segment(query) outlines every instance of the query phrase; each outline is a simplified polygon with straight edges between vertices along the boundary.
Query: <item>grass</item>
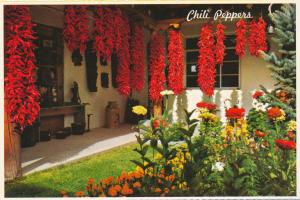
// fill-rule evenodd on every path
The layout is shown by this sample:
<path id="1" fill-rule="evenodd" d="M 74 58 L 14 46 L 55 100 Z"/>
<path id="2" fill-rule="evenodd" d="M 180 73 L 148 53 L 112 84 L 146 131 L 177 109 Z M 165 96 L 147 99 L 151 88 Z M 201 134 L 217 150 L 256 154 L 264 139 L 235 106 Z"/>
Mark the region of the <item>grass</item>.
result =
<path id="1" fill-rule="evenodd" d="M 129 145 L 123 146 L 91 157 L 79 160 L 79 161 L 63 165 L 47 170 L 30 174 L 12 182 L 6 183 L 5 188 L 5 197 L 56 197 L 60 195 L 60 191 L 63 190 L 69 193 L 73 193 L 80 190 L 85 191 L 85 186 L 89 178 L 93 178 L 96 180 L 102 179 L 112 175 L 116 177 L 120 175 L 122 171 L 132 171 L 136 166 L 129 160 L 136 159 L 140 156 L 136 152 L 132 151 L 138 144 L 131 144 Z"/>

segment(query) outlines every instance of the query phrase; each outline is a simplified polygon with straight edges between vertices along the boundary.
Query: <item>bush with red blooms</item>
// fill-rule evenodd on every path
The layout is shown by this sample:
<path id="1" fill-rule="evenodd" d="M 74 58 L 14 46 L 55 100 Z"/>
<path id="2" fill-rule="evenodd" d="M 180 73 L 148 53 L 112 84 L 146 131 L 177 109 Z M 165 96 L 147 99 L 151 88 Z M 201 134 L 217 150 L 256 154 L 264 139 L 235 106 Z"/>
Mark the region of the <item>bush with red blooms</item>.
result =
<path id="1" fill-rule="evenodd" d="M 253 95 L 252 96 L 253 99 L 258 99 L 260 97 L 264 95 L 265 94 L 261 91 L 255 91 Z"/>
<path id="2" fill-rule="evenodd" d="M 260 137 L 264 137 L 267 135 L 265 133 L 259 130 L 256 130 L 255 133 L 256 136 Z"/>
<path id="3" fill-rule="evenodd" d="M 210 111 L 214 111 L 215 110 L 217 105 L 213 103 L 202 102 L 198 102 L 196 106 L 199 108 L 205 108 L 209 110 Z"/>
<path id="4" fill-rule="evenodd" d="M 214 41 L 214 37 L 212 29 L 212 26 L 209 24 L 205 24 L 201 29 L 199 40 L 197 44 L 199 48 L 198 65 L 198 77 L 197 81 L 200 88 L 203 92 L 204 94 L 208 96 L 212 96 L 214 94 L 215 76 L 216 72 L 215 63 L 214 47 L 215 49 Z"/>
<path id="5" fill-rule="evenodd" d="M 236 32 L 235 30 L 236 36 L 236 48 L 235 46 L 236 53 L 238 56 L 243 57 L 245 54 L 246 38 L 246 22 L 242 19 L 240 19 L 236 24 Z"/>
<path id="6" fill-rule="evenodd" d="M 161 100 L 163 96 L 159 93 L 164 90 L 164 85 L 166 80 L 164 71 L 165 69 L 165 54 L 164 39 L 161 34 L 156 32 L 151 36 L 150 47 L 150 59 L 149 63 L 150 73 L 150 77 L 149 94 L 150 98 L 153 102 L 157 102 Z"/>
<path id="7" fill-rule="evenodd" d="M 94 13 L 94 48 L 97 53 L 97 56 L 103 58 L 104 61 L 108 61 L 110 60 L 114 45 L 113 40 L 114 31 L 113 20 L 113 13 L 112 9 L 106 6 L 105 6 L 99 5 L 101 6 L 96 6 Z"/>
<path id="8" fill-rule="evenodd" d="M 63 34 L 66 45 L 68 49 L 72 52 L 77 49 L 79 49 L 81 54 L 83 54 L 86 48 L 86 44 L 89 38 L 88 24 L 88 20 L 87 7 L 89 6 L 81 5 L 78 5 L 74 6 L 66 6 L 65 9 L 65 17 Z"/>
<path id="9" fill-rule="evenodd" d="M 118 61 L 118 68 L 116 80 L 118 87 L 117 89 L 120 95 L 127 96 L 129 95 L 131 90 L 130 87 L 130 63 L 129 42 L 129 38 L 130 30 L 129 21 L 127 15 L 123 12 L 121 18 L 119 25 L 118 23 L 118 30 L 120 35 L 122 36 L 120 41 L 121 46 L 117 49 L 116 50 Z"/>
<path id="10" fill-rule="evenodd" d="M 278 140 L 275 140 L 276 145 L 281 149 L 284 150 L 292 150 L 296 149 L 296 143 L 294 141 L 288 140 L 276 139 Z"/>
<path id="11" fill-rule="evenodd" d="M 131 75 L 131 88 L 139 92 L 143 89 L 144 84 L 145 68 L 145 51 L 144 36 L 144 32 L 143 28 L 139 25 L 135 24 L 133 27 L 132 36 L 130 40 L 131 57 L 132 65 L 133 65 Z"/>
<path id="12" fill-rule="evenodd" d="M 168 54 L 169 67 L 168 76 L 168 86 L 174 93 L 175 94 L 180 94 L 183 90 L 184 88 L 183 83 L 184 63 L 184 55 L 183 38 L 182 33 L 178 30 L 171 29 L 169 32 Z"/>
<path id="13" fill-rule="evenodd" d="M 239 119 L 243 118 L 245 114 L 245 110 L 244 108 L 232 107 L 233 108 L 226 109 L 225 114 L 228 119 Z"/>
<path id="14" fill-rule="evenodd" d="M 224 59 L 225 47 L 224 43 L 225 35 L 224 31 L 226 27 L 223 24 L 219 23 L 216 28 L 216 39 L 215 52 L 216 60 L 216 64 L 222 64 Z"/>
<path id="15" fill-rule="evenodd" d="M 36 70 L 34 48 L 36 47 L 32 42 L 36 38 L 32 29 L 34 25 L 31 20 L 32 20 L 28 6 L 11 5 L 5 6 L 4 15 L 4 25 L 5 47 L 5 85 L 4 89 L 5 93 L 5 98 L 7 101 L 5 108 L 9 116 L 10 122 L 16 123 L 18 129 L 22 131 L 25 126 L 33 124 L 37 117 L 40 111 L 39 98 L 39 93 L 35 85 L 36 77 Z"/>
<path id="16" fill-rule="evenodd" d="M 283 114 L 280 108 L 276 107 L 272 107 L 267 110 L 267 114 L 270 119 L 274 119 L 282 116 Z"/>
<path id="17" fill-rule="evenodd" d="M 168 123 L 163 119 L 155 119 L 152 121 L 152 125 L 154 129 L 156 129 L 160 127 L 167 127 L 168 125 Z"/>

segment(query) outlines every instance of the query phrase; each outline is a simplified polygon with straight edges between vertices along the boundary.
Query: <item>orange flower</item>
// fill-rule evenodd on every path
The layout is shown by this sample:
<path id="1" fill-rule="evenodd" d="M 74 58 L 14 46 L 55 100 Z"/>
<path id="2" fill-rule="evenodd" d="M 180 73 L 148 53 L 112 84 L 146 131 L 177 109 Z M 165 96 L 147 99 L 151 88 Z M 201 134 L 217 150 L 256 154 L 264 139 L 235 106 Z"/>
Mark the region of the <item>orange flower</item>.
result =
<path id="1" fill-rule="evenodd" d="M 175 190 L 177 188 L 174 186 L 175 185 L 171 186 L 171 190 Z"/>
<path id="2" fill-rule="evenodd" d="M 114 178 L 113 176 L 109 176 L 109 177 L 103 180 L 102 183 L 106 185 L 108 185 L 113 182 Z"/>
<path id="3" fill-rule="evenodd" d="M 166 193 L 166 194 L 170 192 L 171 191 L 167 188 L 164 188 L 164 193 Z"/>
<path id="4" fill-rule="evenodd" d="M 122 188 L 121 187 L 120 185 L 115 185 L 114 188 L 116 191 L 120 192 Z"/>
<path id="5" fill-rule="evenodd" d="M 294 140 L 295 138 L 295 133 L 294 135 L 293 131 L 288 131 L 287 136 L 290 140 Z"/>
<path id="6" fill-rule="evenodd" d="M 108 190 L 108 195 L 112 197 L 113 197 L 117 196 L 117 192 L 118 193 L 112 185 Z"/>
<path id="7" fill-rule="evenodd" d="M 258 130 L 255 131 L 256 136 L 261 137 L 263 137 L 267 135 L 263 132 Z"/>
<path id="8" fill-rule="evenodd" d="M 126 196 L 126 195 L 130 195 L 133 194 L 133 190 L 129 188 L 129 187 L 128 183 L 125 183 L 122 188 L 121 193 Z"/>
<path id="9" fill-rule="evenodd" d="M 76 193 L 75 191 L 75 196 L 78 197 L 84 197 L 85 194 L 84 191 L 77 191 Z"/>
<path id="10" fill-rule="evenodd" d="M 169 176 L 166 176 L 165 180 L 166 178 L 166 180 L 171 182 L 174 181 L 175 177 L 175 175 L 173 174 Z"/>
<path id="11" fill-rule="evenodd" d="M 155 188 L 154 192 L 159 193 L 161 193 L 163 191 L 159 188 Z"/>
<path id="12" fill-rule="evenodd" d="M 133 185 L 134 188 L 140 188 L 141 187 L 141 183 L 139 182 L 135 182 Z"/>
<path id="13" fill-rule="evenodd" d="M 268 116 L 268 117 L 272 119 L 277 118 L 282 116 L 282 112 L 281 112 L 280 108 L 276 107 L 271 107 L 270 110 L 269 108 L 267 112 Z"/>
<path id="14" fill-rule="evenodd" d="M 143 173 L 137 171 L 135 172 L 134 173 L 134 177 L 137 179 L 141 178 L 142 176 L 143 178 Z"/>
<path id="15" fill-rule="evenodd" d="M 89 184 L 93 184 L 94 183 L 94 179 L 93 178 L 89 178 L 88 183 Z"/>

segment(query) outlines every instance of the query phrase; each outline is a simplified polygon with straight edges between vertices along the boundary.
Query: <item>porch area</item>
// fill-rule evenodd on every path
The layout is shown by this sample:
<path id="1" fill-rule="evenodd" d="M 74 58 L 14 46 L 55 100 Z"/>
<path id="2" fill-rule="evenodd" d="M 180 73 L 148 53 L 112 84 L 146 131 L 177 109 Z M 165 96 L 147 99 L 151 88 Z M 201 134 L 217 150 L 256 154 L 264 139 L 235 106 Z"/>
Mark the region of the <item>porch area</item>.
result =
<path id="1" fill-rule="evenodd" d="M 37 143 L 34 147 L 22 148 L 21 156 L 22 158 L 22 171 L 24 175 L 43 170 L 56 166 L 60 165 L 102 152 L 120 146 L 137 141 L 136 140 L 134 130 L 132 129 L 132 125 L 126 124 L 122 124 L 117 128 L 110 129 L 106 128 L 97 128 L 93 129 L 89 132 L 86 132 L 82 135 L 72 135 L 65 139 L 53 139 L 49 141 Z"/>

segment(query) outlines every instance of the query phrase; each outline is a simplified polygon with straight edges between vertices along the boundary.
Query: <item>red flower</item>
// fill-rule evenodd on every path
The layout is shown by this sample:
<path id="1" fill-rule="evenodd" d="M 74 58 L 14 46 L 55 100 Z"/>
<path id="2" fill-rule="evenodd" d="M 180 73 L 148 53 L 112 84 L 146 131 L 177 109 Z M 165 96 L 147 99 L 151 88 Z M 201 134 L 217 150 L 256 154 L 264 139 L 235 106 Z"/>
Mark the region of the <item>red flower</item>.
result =
<path id="1" fill-rule="evenodd" d="M 256 99 L 262 96 L 263 96 L 264 93 L 260 91 L 255 91 L 255 92 L 252 96 L 253 99 Z"/>
<path id="2" fill-rule="evenodd" d="M 276 145 L 281 149 L 286 150 L 291 150 L 296 149 L 296 143 L 294 141 L 288 140 L 276 139 L 278 140 L 275 140 Z"/>
<path id="3" fill-rule="evenodd" d="M 131 80 L 131 85 L 132 89 L 134 89 L 138 92 L 142 90 L 144 85 L 145 63 L 145 53 L 144 48 L 145 50 L 144 39 L 144 32 L 142 27 L 136 24 L 135 24 L 133 28 L 133 31 L 130 46 L 131 44 L 130 50 L 131 48 L 131 57 L 133 68 L 132 67 Z"/>
<path id="4" fill-rule="evenodd" d="M 149 94 L 150 98 L 153 102 L 157 102 L 162 99 L 162 95 L 159 93 L 164 90 L 164 86 L 165 82 L 166 81 L 164 72 L 165 68 L 165 55 L 164 38 L 158 33 L 154 33 L 151 38 L 150 45 L 150 63 L 149 61 L 150 75 Z"/>
<path id="5" fill-rule="evenodd" d="M 212 111 L 216 109 L 216 104 L 212 103 L 200 102 L 198 104 L 197 102 L 197 107 L 200 108 L 205 108 L 209 110 L 210 111 Z"/>
<path id="6" fill-rule="evenodd" d="M 265 133 L 259 130 L 256 130 L 255 132 L 256 136 L 260 137 L 264 137 L 267 135 Z"/>
<path id="7" fill-rule="evenodd" d="M 242 19 L 240 19 L 236 24 L 236 54 L 241 57 L 243 57 L 245 54 L 246 38 L 246 22 Z"/>
<path id="8" fill-rule="evenodd" d="M 224 30 L 226 28 L 223 24 L 219 23 L 217 26 L 216 37 L 216 44 L 215 48 L 216 62 L 217 64 L 221 64 L 223 63 L 225 48 L 224 41 L 225 37 Z"/>
<path id="9" fill-rule="evenodd" d="M 198 77 L 197 81 L 200 88 L 202 90 L 204 94 L 208 96 L 212 96 L 214 94 L 215 76 L 216 72 L 215 63 L 215 58 L 214 51 L 215 47 L 214 42 L 214 36 L 213 34 L 211 25 L 205 24 L 201 29 L 199 40 L 197 44 L 199 48 L 198 65 Z"/>
<path id="10" fill-rule="evenodd" d="M 294 140 L 296 135 L 295 135 L 293 131 L 288 131 L 287 136 L 290 140 Z"/>
<path id="11" fill-rule="evenodd" d="M 245 114 L 245 110 L 244 108 L 232 107 L 233 108 L 226 109 L 226 117 L 229 119 L 238 119 L 243 118 Z"/>
<path id="12" fill-rule="evenodd" d="M 35 85 L 36 77 L 36 70 L 34 49 L 37 47 L 32 43 L 35 38 L 33 28 L 34 24 L 30 21 L 32 20 L 28 6 L 10 5 L 5 7 L 4 19 L 5 41 L 5 85 L 4 89 L 6 102 L 5 109 L 9 116 L 10 123 L 16 123 L 18 129 L 22 131 L 24 127 L 33 124 L 39 114 L 40 109 L 39 100 L 39 93 Z"/>
<path id="13" fill-rule="evenodd" d="M 160 127 L 160 120 L 159 119 L 155 119 L 155 121 L 154 119 L 152 124 L 154 129 L 156 129 Z"/>
<path id="14" fill-rule="evenodd" d="M 184 88 L 183 83 L 184 63 L 184 55 L 183 38 L 182 33 L 178 30 L 170 30 L 169 33 L 168 55 L 169 62 L 168 83 L 169 88 L 175 93 L 173 94 L 179 94 L 182 92 Z"/>
<path id="15" fill-rule="evenodd" d="M 269 118 L 272 119 L 277 118 L 282 116 L 282 113 L 280 108 L 276 107 L 272 107 L 268 109 L 267 113 Z"/>

